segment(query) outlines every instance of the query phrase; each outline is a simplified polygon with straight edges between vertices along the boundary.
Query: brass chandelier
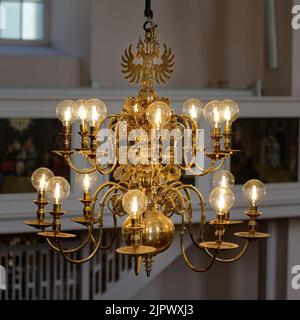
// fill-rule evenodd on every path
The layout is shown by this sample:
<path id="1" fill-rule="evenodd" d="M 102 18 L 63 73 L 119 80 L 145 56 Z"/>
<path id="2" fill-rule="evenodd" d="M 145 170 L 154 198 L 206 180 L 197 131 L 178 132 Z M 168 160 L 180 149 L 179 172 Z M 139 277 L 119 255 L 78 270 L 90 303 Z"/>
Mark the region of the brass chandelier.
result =
<path id="1" fill-rule="evenodd" d="M 237 255 L 224 259 L 219 256 L 222 252 L 237 249 L 239 244 L 225 241 L 225 233 L 232 226 L 243 222 L 231 220 L 229 212 L 234 202 L 234 195 L 231 189 L 234 183 L 234 176 L 228 171 L 221 169 L 226 160 L 236 152 L 231 146 L 232 124 L 238 117 L 239 109 L 238 104 L 232 100 L 212 101 L 205 106 L 198 99 L 189 99 L 183 104 L 183 113 L 177 114 L 172 110 L 169 98 L 159 97 L 154 88 L 154 82 L 160 84 L 170 77 L 174 63 L 174 54 L 164 45 L 162 51 L 157 38 L 157 26 L 153 22 L 153 15 L 150 5 L 150 0 L 146 0 L 144 31 L 144 39 L 139 39 L 135 54 L 130 45 L 122 57 L 122 66 L 125 77 L 132 83 L 141 83 L 136 97 L 128 97 L 120 114 L 106 115 L 106 105 L 98 99 L 82 100 L 65 100 L 58 105 L 56 113 L 63 125 L 64 148 L 54 152 L 62 157 L 72 170 L 76 172 L 76 181 L 84 192 L 81 201 L 83 208 L 83 215 L 71 220 L 86 227 L 86 235 L 82 243 L 73 248 L 64 248 L 63 241 L 76 236 L 61 231 L 62 203 L 70 193 L 70 186 L 68 181 L 61 177 L 55 177 L 48 168 L 39 168 L 32 174 L 32 182 L 37 191 L 37 219 L 25 223 L 40 230 L 37 234 L 44 238 L 52 249 L 62 254 L 67 261 L 77 264 L 83 263 L 91 259 L 99 249 L 105 250 L 112 246 L 117 232 L 117 221 L 123 217 L 122 236 L 125 245 L 117 249 L 117 253 L 133 257 L 135 274 L 139 274 L 143 261 L 148 277 L 152 269 L 152 259 L 169 248 L 175 236 L 175 226 L 171 218 L 177 214 L 180 218 L 180 239 L 181 253 L 188 267 L 197 272 L 205 272 L 216 262 L 228 263 L 239 259 L 247 250 L 249 243 L 271 236 L 257 231 L 257 218 L 262 214 L 256 207 L 266 194 L 264 183 L 257 180 L 250 180 L 243 187 L 243 192 L 249 203 L 249 208 L 245 213 L 250 219 L 244 231 L 233 234 L 245 240 Z M 186 184 L 182 181 L 183 173 L 195 176 L 213 175 L 213 189 L 209 196 L 209 203 L 216 213 L 216 219 L 207 222 L 206 218 L 204 197 L 194 185 Z M 201 267 L 193 265 L 186 254 L 184 240 L 188 233 L 194 246 L 210 258 L 208 265 Z M 212 127 L 210 148 L 204 148 L 199 145 L 199 119 L 202 114 Z M 111 214 L 114 222 L 113 236 L 109 244 L 103 244 L 103 218 L 106 213 Z M 81 146 L 72 150 L 71 136 L 73 121 L 78 121 L 80 125 Z M 193 217 L 195 208 L 200 211 L 200 232 L 197 238 L 193 231 Z M 100 175 L 113 175 L 114 180 L 100 184 L 92 194 L 91 190 L 96 185 Z M 74 259 L 73 254 L 87 246 L 91 248 L 89 255 L 80 259 Z M 88 164 L 86 168 L 79 168 L 73 163 L 76 155 L 82 156 Z M 209 241 L 205 238 L 205 224 L 214 228 L 214 238 Z M 45 220 L 46 206 L 49 200 L 54 204 L 49 214 L 54 218 L 50 221 Z M 209 162 L 207 169 L 198 163 L 200 158 L 206 158 Z M 193 203 L 193 194 L 197 198 L 198 206 Z M 180 144 L 184 140 L 189 140 L 190 144 Z M 166 132 L 177 133 L 168 136 Z M 167 139 L 168 147 L 164 148 Z M 129 142 L 129 147 L 123 143 Z"/>

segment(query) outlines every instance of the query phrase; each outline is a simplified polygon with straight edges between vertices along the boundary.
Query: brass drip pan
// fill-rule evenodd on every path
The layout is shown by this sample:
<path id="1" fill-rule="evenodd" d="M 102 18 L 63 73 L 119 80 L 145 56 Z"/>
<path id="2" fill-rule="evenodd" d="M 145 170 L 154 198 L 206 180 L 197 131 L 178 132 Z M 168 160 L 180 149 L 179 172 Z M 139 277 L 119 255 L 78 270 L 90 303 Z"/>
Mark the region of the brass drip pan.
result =
<path id="1" fill-rule="evenodd" d="M 264 239 L 270 237 L 271 235 L 267 233 L 255 232 L 256 233 L 244 232 L 238 232 L 233 234 L 238 237 L 243 238 L 250 240 L 255 240 Z"/>
<path id="2" fill-rule="evenodd" d="M 153 253 L 156 251 L 156 248 L 149 246 L 140 246 L 136 248 L 135 248 L 132 246 L 129 246 L 125 247 L 117 248 L 116 251 L 117 253 L 131 256 L 135 257 L 137 256 L 141 256 Z"/>
<path id="3" fill-rule="evenodd" d="M 244 222 L 240 220 L 235 220 L 221 221 L 213 220 L 208 222 L 209 225 L 222 225 L 227 226 L 241 224 Z"/>
<path id="4" fill-rule="evenodd" d="M 39 232 L 38 235 L 43 237 L 45 238 L 62 239 L 68 239 L 75 238 L 76 236 L 76 235 L 69 233 L 62 233 L 64 232 L 55 233 L 52 231 L 48 231 L 50 232 Z"/>
<path id="5" fill-rule="evenodd" d="M 226 242 L 217 243 L 216 241 L 207 241 L 209 242 L 204 242 L 200 243 L 200 246 L 205 249 L 220 250 L 220 251 L 225 250 L 230 250 L 235 249 L 239 247 L 239 245 L 234 243 Z"/>
<path id="6" fill-rule="evenodd" d="M 94 218 L 92 219 L 87 219 L 84 217 L 77 217 L 70 220 L 76 223 L 84 225 L 88 225 L 92 223 L 94 224 L 98 222 L 98 220 Z"/>
<path id="7" fill-rule="evenodd" d="M 43 220 L 44 221 L 34 220 L 30 220 L 28 221 L 24 221 L 23 223 L 30 226 L 34 227 L 38 229 L 43 229 L 51 226 L 52 224 L 52 222 Z"/>

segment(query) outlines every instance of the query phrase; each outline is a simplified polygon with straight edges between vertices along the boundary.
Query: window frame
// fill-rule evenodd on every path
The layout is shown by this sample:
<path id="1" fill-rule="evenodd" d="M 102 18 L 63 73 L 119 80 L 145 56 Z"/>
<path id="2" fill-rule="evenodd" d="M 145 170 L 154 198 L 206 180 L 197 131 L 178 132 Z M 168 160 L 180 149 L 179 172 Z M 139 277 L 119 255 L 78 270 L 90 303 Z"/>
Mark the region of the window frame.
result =
<path id="1" fill-rule="evenodd" d="M 50 0 L 44 0 L 44 10 L 45 8 L 44 15 L 44 38 L 40 40 L 35 40 L 15 39 L 4 39 L 0 38 L 0 46 L 6 45 L 9 46 L 49 46 L 50 38 L 50 17 L 51 9 Z M 21 2 L 22 3 L 27 0 L 20 0 Z"/>

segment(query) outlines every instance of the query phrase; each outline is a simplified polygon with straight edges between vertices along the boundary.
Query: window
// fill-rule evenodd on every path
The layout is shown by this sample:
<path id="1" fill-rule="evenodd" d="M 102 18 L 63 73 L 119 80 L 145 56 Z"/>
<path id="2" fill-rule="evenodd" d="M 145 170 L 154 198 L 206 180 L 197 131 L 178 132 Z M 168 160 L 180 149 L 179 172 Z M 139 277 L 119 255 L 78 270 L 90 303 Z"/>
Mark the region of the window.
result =
<path id="1" fill-rule="evenodd" d="M 1 10 L 4 10 L 5 21 L 4 26 L 0 31 L 0 41 L 5 43 L 5 40 L 10 41 L 23 41 L 38 42 L 45 41 L 46 30 L 46 4 L 47 0 L 0 0 Z"/>

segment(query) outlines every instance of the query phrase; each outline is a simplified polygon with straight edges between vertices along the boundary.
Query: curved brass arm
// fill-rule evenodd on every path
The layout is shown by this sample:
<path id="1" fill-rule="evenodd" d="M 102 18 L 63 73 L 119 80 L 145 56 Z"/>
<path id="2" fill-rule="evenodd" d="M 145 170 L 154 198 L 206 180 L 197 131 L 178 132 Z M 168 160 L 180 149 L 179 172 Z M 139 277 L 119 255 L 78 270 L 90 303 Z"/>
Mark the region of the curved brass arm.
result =
<path id="1" fill-rule="evenodd" d="M 82 174 L 89 174 L 95 172 L 97 168 L 95 166 L 91 168 L 78 168 L 73 164 L 72 160 L 72 156 L 67 155 L 69 156 L 64 156 L 64 158 L 71 169 L 72 169 L 76 172 Z"/>
<path id="2" fill-rule="evenodd" d="M 203 273 L 208 271 L 213 265 L 215 261 L 215 256 L 212 256 L 211 260 L 207 266 L 202 268 L 197 267 L 192 264 L 186 254 L 184 246 L 184 227 L 184 223 L 182 220 L 182 223 L 180 235 L 180 242 L 181 252 L 185 262 L 188 267 L 192 270 L 199 273 Z"/>
<path id="3" fill-rule="evenodd" d="M 58 242 L 58 247 L 59 245 L 60 252 L 67 261 L 76 264 L 81 264 L 86 262 L 93 258 L 96 253 L 98 250 L 99 249 L 103 234 L 103 226 L 99 225 L 99 236 L 97 244 L 91 253 L 86 257 L 82 259 L 73 259 L 69 257 L 68 256 L 62 249 L 63 249 L 60 242 Z"/>
<path id="4" fill-rule="evenodd" d="M 246 252 L 248 248 L 249 244 L 249 240 L 246 240 L 246 241 L 242 249 L 238 255 L 232 258 L 224 259 L 220 258 L 216 258 L 216 261 L 223 263 L 229 263 L 234 262 L 240 259 Z M 211 258 L 213 256 L 211 252 L 207 249 L 204 250 L 208 253 L 208 254 Z"/>
<path id="5" fill-rule="evenodd" d="M 74 253 L 80 250 L 86 246 L 92 239 L 93 225 L 91 224 L 87 226 L 88 234 L 84 241 L 78 246 L 74 248 L 68 249 L 61 248 L 66 253 Z M 58 252 L 62 251 L 56 246 L 55 245 L 49 238 L 46 238 L 46 241 L 49 246 L 54 250 Z"/>
<path id="6" fill-rule="evenodd" d="M 97 160 L 97 156 L 94 160 L 94 165 L 97 171 L 98 171 L 103 175 L 109 175 L 115 168 L 117 164 L 117 158 L 115 155 L 114 160 L 114 161 L 111 165 L 110 163 L 106 165 L 101 167 L 98 163 Z M 117 122 L 115 130 L 115 137 L 116 145 L 118 145 L 117 140 L 118 142 L 118 133 L 119 125 Z M 110 140 L 111 147 L 114 148 L 114 147 Z M 117 154 L 117 150 L 116 148 L 116 152 Z M 108 170 L 106 169 L 109 168 Z"/>
<path id="7" fill-rule="evenodd" d="M 203 196 L 199 190 L 195 187 L 192 185 L 184 185 L 182 184 L 182 185 L 176 188 L 179 189 L 183 189 L 187 195 L 189 201 L 188 212 L 188 213 L 189 235 L 194 245 L 199 249 L 203 250 L 195 238 L 193 233 L 193 229 L 192 224 L 193 226 L 192 220 L 193 216 L 192 211 L 191 198 L 190 194 L 188 190 L 189 189 L 195 192 L 199 199 L 200 211 L 200 238 L 202 243 L 204 240 L 204 229 L 206 220 L 205 201 Z"/>
<path id="8" fill-rule="evenodd" d="M 62 249 L 63 249 L 60 242 L 58 242 L 58 247 L 59 245 L 60 252 L 66 260 L 72 263 L 77 264 L 81 264 L 88 261 L 89 260 L 95 255 L 99 248 L 104 249 L 106 249 L 110 247 L 114 241 L 115 240 L 116 230 L 117 225 L 116 224 L 116 218 L 114 215 L 114 233 L 111 241 L 108 246 L 102 247 L 101 246 L 102 239 L 103 235 L 103 227 L 102 223 L 103 219 L 103 213 L 104 203 L 106 202 L 106 198 L 108 197 L 110 193 L 114 191 L 116 187 L 114 186 L 107 190 L 101 199 L 100 204 L 100 209 L 98 214 L 99 224 L 99 236 L 95 247 L 91 253 L 86 257 L 82 259 L 73 259 L 68 256 Z M 99 188 L 97 188 L 101 190 L 97 190 L 93 199 L 94 203 L 97 198 L 98 193 L 102 190 Z M 111 183 L 106 183 L 105 186 L 109 185 Z M 94 241 L 96 240 L 93 237 Z M 101 186 L 102 188 L 103 190 L 103 186 Z"/>

